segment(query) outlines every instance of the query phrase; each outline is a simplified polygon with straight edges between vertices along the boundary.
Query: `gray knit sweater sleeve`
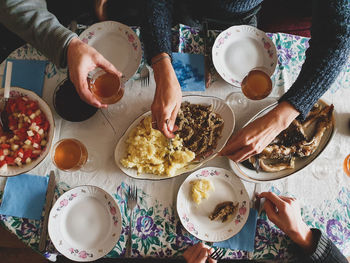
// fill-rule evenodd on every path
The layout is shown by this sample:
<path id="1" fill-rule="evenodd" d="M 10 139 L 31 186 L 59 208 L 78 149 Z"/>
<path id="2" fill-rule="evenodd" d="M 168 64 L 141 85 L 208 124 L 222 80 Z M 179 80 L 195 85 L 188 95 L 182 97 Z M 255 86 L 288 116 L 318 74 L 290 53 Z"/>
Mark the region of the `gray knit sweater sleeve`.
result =
<path id="1" fill-rule="evenodd" d="M 289 101 L 300 113 L 299 118 L 304 119 L 312 107 L 317 101 L 327 90 L 335 80 L 342 68 L 345 64 L 349 57 L 350 51 L 350 0 L 314 0 L 313 5 L 312 24 L 310 45 L 306 53 L 306 58 L 299 75 L 295 82 L 291 87 L 280 99 L 280 101 Z"/>
<path id="2" fill-rule="evenodd" d="M 32 45 L 46 56 L 56 65 L 60 67 L 66 67 L 66 53 L 68 45 L 71 39 L 77 35 L 61 25 L 55 16 L 47 10 L 46 1 L 44 0 L 0 0 L 0 23 L 6 26 L 7 28 Z"/>

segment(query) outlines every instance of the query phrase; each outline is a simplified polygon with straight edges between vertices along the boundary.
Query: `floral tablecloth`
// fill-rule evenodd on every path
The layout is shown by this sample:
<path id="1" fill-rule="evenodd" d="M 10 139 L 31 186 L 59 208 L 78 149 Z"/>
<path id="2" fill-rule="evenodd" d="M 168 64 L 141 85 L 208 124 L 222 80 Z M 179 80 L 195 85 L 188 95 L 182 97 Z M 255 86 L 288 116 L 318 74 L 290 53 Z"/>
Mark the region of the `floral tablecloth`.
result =
<path id="1" fill-rule="evenodd" d="M 53 90 L 66 75 L 66 70 L 59 70 L 49 62 L 46 71 L 43 98 L 48 102 L 54 114 L 56 126 L 56 137 L 54 141 L 66 137 L 79 138 L 88 148 L 98 152 L 100 165 L 96 172 L 90 173 L 77 172 L 73 174 L 63 172 L 56 169 L 48 158 L 30 173 L 45 176 L 51 170 L 55 170 L 57 185 L 55 199 L 70 188 L 84 184 L 96 185 L 110 193 L 118 202 L 122 215 L 122 234 L 117 244 L 107 257 L 123 257 L 125 253 L 125 246 L 129 230 L 129 214 L 126 203 L 128 188 L 135 183 L 139 192 L 138 202 L 134 213 L 132 235 L 132 257 L 168 257 L 181 256 L 188 245 L 198 241 L 183 228 L 177 215 L 175 203 L 177 190 L 186 177 L 186 175 L 163 181 L 140 181 L 129 178 L 114 164 L 114 149 L 117 142 L 127 127 L 141 114 L 149 110 L 152 102 L 155 86 L 153 77 L 149 87 L 141 87 L 139 81 L 131 80 L 127 83 L 124 97 L 121 101 L 105 110 L 99 111 L 90 119 L 81 123 L 71 123 L 63 120 L 55 113 L 52 103 Z M 335 104 L 337 132 L 328 148 L 309 166 L 301 171 L 285 179 L 263 184 L 262 190 L 295 197 L 301 201 L 303 218 L 310 227 L 316 227 L 324 231 L 346 256 L 350 256 L 350 180 L 342 170 L 342 161 L 350 151 L 350 133 L 347 126 L 349 120 L 350 105 L 348 101 L 350 93 L 350 62 L 344 69 L 329 91 L 324 95 L 325 99 Z M 297 76 L 305 57 L 305 51 L 308 46 L 308 39 L 282 33 L 268 34 L 277 47 L 278 57 L 278 65 L 274 75 L 275 87 L 271 97 L 278 97 L 288 89 Z M 287 251 L 291 241 L 267 219 L 263 212 L 258 219 L 255 241 L 255 252 L 226 250 L 225 258 L 254 259 L 272 259 L 284 261 L 293 256 Z M 37 251 L 41 230 L 42 220 L 38 221 L 0 215 L 0 224 L 14 234 L 27 245 Z M 203 41 L 197 30 L 181 25 L 174 30 L 174 48 L 179 52 L 203 53 Z M 204 92 L 190 92 L 190 94 L 199 94 L 212 95 L 223 99 L 235 89 L 214 74 L 209 88 Z M 249 111 L 236 113 L 236 129 L 238 129 L 261 108 L 266 105 L 266 101 L 249 103 Z M 11 53 L 10 58 L 33 59 L 44 59 L 46 58 L 28 44 Z M 218 157 L 205 165 L 229 169 L 228 160 L 223 157 Z M 48 239 L 45 256 L 54 261 L 58 252 Z M 0 201 L 6 179 L 0 178 Z M 254 189 L 252 184 L 244 182 L 249 194 Z M 210 40 L 213 41 L 218 32 L 210 32 Z M 0 76 L 3 70 L 4 62 L 0 68 Z"/>

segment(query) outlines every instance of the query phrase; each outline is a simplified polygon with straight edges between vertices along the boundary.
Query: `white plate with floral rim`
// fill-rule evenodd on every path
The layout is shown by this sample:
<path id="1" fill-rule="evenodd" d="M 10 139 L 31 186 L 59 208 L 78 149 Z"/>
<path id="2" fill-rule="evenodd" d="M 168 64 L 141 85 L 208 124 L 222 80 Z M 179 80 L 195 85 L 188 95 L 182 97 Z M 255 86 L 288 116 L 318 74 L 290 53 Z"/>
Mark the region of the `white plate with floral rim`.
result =
<path id="1" fill-rule="evenodd" d="M 230 171 L 217 167 L 206 167 L 191 173 L 182 184 L 179 189 L 177 197 L 177 209 L 178 215 L 182 224 L 187 231 L 199 239 L 210 242 L 218 242 L 226 240 L 237 234 L 242 228 L 248 219 L 250 206 L 248 193 L 239 178 Z M 232 219 L 225 222 L 209 220 L 209 216 L 218 204 L 227 201 L 239 202 L 237 214 Z M 197 179 L 205 179 L 211 181 L 215 190 L 210 190 L 208 199 L 204 199 L 198 206 L 192 199 L 191 194 L 191 186 L 190 182 Z"/>
<path id="2" fill-rule="evenodd" d="M 18 175 L 29 171 L 33 169 L 43 161 L 46 157 L 50 151 L 52 143 L 54 136 L 55 129 L 55 125 L 52 113 L 50 108 L 46 102 L 34 92 L 29 90 L 24 89 L 19 87 L 11 87 L 10 94 L 10 98 L 16 97 L 27 96 L 29 100 L 37 101 L 40 109 L 45 115 L 50 125 L 47 136 L 47 142 L 45 147 L 40 154 L 39 157 L 28 164 L 24 164 L 21 166 L 10 166 L 8 165 L 6 169 L 4 168 L 0 169 L 0 176 L 4 176 L 6 177 Z M 3 100 L 4 89 L 0 89 L 0 100 Z"/>
<path id="3" fill-rule="evenodd" d="M 83 42 L 88 44 L 93 47 L 99 52 L 121 72 L 123 73 L 123 77 L 125 82 L 131 78 L 136 72 L 140 64 L 142 56 L 142 50 L 140 40 L 134 31 L 129 27 L 121 23 L 113 21 L 105 21 L 94 24 L 82 32 L 79 37 Z"/>
<path id="4" fill-rule="evenodd" d="M 86 185 L 74 188 L 66 192 L 58 198 L 51 210 L 49 215 L 48 232 L 51 239 L 56 249 L 62 254 L 71 260 L 84 262 L 96 260 L 104 256 L 112 250 L 118 241 L 122 230 L 122 222 L 120 210 L 114 198 L 104 190 L 95 186 Z"/>
<path id="5" fill-rule="evenodd" d="M 287 169 L 275 172 L 265 172 L 260 169 L 259 173 L 256 172 L 255 169 L 249 168 L 241 163 L 237 163 L 229 159 L 229 164 L 234 173 L 239 177 L 245 181 L 259 183 L 272 181 L 284 178 L 294 174 L 303 169 L 313 162 L 327 147 L 334 136 L 336 131 L 335 124 L 335 110 L 333 110 L 332 117 L 332 124 L 330 128 L 326 129 L 315 152 L 309 156 L 302 158 L 295 158 L 295 167 L 292 169 Z M 271 110 L 277 105 L 277 102 L 268 106 L 259 112 L 244 125 L 247 125 L 252 122 L 256 119 L 264 115 Z M 323 100 L 319 100 L 318 103 L 322 106 L 331 105 Z M 310 128 L 305 131 L 309 136 L 312 132 L 312 126 L 310 131 Z"/>
<path id="6" fill-rule="evenodd" d="M 235 123 L 235 117 L 233 112 L 231 108 L 222 99 L 210 96 L 189 95 L 187 96 L 183 96 L 182 102 L 188 102 L 192 104 L 213 105 L 213 112 L 219 114 L 224 121 L 224 125 L 220 139 L 218 140 L 217 147 L 202 159 L 189 164 L 183 168 L 178 170 L 177 171 L 175 176 L 181 175 L 181 174 L 193 171 L 197 169 L 205 163 L 210 160 L 214 158 L 217 154 L 225 145 L 232 133 L 234 129 Z M 145 113 L 140 116 L 132 123 L 119 140 L 116 146 L 114 155 L 117 166 L 127 175 L 136 179 L 161 180 L 168 179 L 173 177 L 162 176 L 151 174 L 146 173 L 142 173 L 138 175 L 136 169 L 129 168 L 125 168 L 119 161 L 124 157 L 127 150 L 127 144 L 125 143 L 131 130 L 137 126 L 145 117 L 151 114 L 151 111 Z"/>
<path id="7" fill-rule="evenodd" d="M 220 33 L 215 40 L 212 50 L 213 64 L 217 71 L 224 80 L 230 84 L 240 88 L 243 79 L 251 69 L 260 67 L 264 68 L 267 74 L 271 77 L 275 70 L 277 63 L 277 54 L 275 45 L 269 37 L 262 31 L 252 26 L 244 25 L 233 26 Z"/>

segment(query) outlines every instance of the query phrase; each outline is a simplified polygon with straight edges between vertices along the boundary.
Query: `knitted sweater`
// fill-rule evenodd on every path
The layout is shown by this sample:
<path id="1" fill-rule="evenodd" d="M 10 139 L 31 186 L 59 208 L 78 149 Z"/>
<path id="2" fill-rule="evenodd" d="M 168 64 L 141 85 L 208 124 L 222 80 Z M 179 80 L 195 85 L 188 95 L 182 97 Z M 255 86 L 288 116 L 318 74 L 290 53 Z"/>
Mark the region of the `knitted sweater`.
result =
<path id="1" fill-rule="evenodd" d="M 304 254 L 300 247 L 297 247 L 294 252 L 297 253 L 299 260 L 296 262 L 303 262 L 326 263 L 346 263 L 348 262 L 345 257 L 328 237 L 322 232 L 318 229 L 312 228 L 313 237 L 316 243 L 316 249 L 312 254 L 308 256 Z"/>
<path id="2" fill-rule="evenodd" d="M 299 75 L 295 82 L 285 94 L 281 97 L 279 101 L 287 101 L 293 105 L 300 113 L 299 118 L 304 119 L 312 107 L 317 101 L 328 89 L 335 80 L 348 58 L 350 53 L 350 2 L 347 0 L 313 0 L 313 6 L 312 25 L 310 45 L 306 53 L 306 58 Z M 174 5 L 173 0 L 148 0 L 147 3 L 145 24 L 144 24 L 142 33 L 145 44 L 145 48 L 148 59 L 162 52 L 171 53 L 171 36 L 172 16 Z M 244 13 L 260 4 L 263 0 L 201 0 L 201 7 L 207 7 L 211 16 L 223 17 L 227 18 L 229 13 L 234 16 Z M 186 0 L 189 2 L 193 2 L 197 0 Z"/>

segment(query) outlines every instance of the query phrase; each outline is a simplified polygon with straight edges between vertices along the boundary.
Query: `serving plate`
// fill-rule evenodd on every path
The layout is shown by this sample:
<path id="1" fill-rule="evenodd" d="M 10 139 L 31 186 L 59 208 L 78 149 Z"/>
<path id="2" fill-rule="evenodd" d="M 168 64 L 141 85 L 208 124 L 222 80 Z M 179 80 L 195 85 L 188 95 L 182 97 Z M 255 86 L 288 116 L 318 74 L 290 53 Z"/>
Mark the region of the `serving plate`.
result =
<path id="1" fill-rule="evenodd" d="M 0 169 L 0 176 L 5 176 L 5 177 L 18 175 L 29 171 L 33 169 L 43 161 L 50 151 L 52 143 L 54 137 L 55 127 L 53 116 L 50 108 L 46 102 L 34 92 L 22 88 L 16 87 L 11 87 L 10 93 L 10 97 L 27 96 L 31 100 L 37 101 L 39 105 L 40 110 L 44 113 L 50 125 L 46 147 L 41 153 L 39 157 L 31 162 L 30 164 L 24 164 L 20 167 L 16 165 L 17 166 L 10 166 L 8 165 L 6 170 L 4 169 Z M 4 91 L 2 88 L 0 91 L 0 101 L 3 97 Z"/>
<path id="2" fill-rule="evenodd" d="M 233 174 L 232 172 L 222 168 L 214 167 L 206 167 L 196 171 L 187 177 L 180 187 L 177 197 L 177 210 L 181 223 L 187 231 L 199 239 L 210 242 L 219 242 L 230 238 L 239 232 L 247 221 L 249 214 L 249 197 L 243 184 L 238 177 Z M 233 219 L 225 222 L 210 220 L 208 216 L 212 213 L 216 205 L 225 201 L 239 202 L 238 210 Z M 198 205 L 192 200 L 191 193 L 191 186 L 190 182 L 196 179 L 205 179 L 211 181 L 215 189 L 209 192 L 209 198 L 204 200 Z"/>
<path id="3" fill-rule="evenodd" d="M 254 170 L 248 168 L 241 163 L 237 163 L 229 159 L 229 164 L 234 173 L 239 177 L 244 180 L 251 182 L 264 182 L 276 180 L 284 178 L 293 174 L 303 169 L 309 165 L 324 151 L 331 141 L 334 136 L 335 132 L 335 110 L 333 110 L 333 114 L 332 118 L 333 126 L 327 129 L 322 137 L 319 145 L 314 153 L 308 157 L 300 158 L 295 158 L 295 167 L 292 169 L 286 169 L 281 171 L 275 172 L 271 172 L 259 171 L 259 174 Z M 245 126 L 252 122 L 256 119 L 264 115 L 271 110 L 276 106 L 277 106 L 277 102 L 273 104 L 268 106 L 255 115 L 254 117 L 245 124 Z M 322 100 L 317 101 L 323 106 L 328 105 L 330 104 Z"/>
<path id="4" fill-rule="evenodd" d="M 122 226 L 122 222 L 120 210 L 116 202 L 113 197 L 102 189 L 95 186 L 86 185 L 74 188 L 66 192 L 57 199 L 50 212 L 48 227 L 48 232 L 51 240 L 57 250 L 62 254 L 68 258 L 75 261 L 93 261 L 104 256 L 113 249 L 120 237 Z"/>
<path id="5" fill-rule="evenodd" d="M 254 68 L 264 68 L 264 71 L 271 77 L 275 70 L 277 63 L 277 53 L 275 45 L 269 37 L 262 31 L 252 26 L 244 25 L 233 26 L 220 33 L 215 40 L 212 50 L 213 63 L 216 70 L 225 81 L 234 86 L 241 87 L 241 82 L 248 72 Z"/>
<path id="6" fill-rule="evenodd" d="M 93 47 L 99 52 L 121 72 L 123 73 L 123 81 L 125 82 L 131 78 L 136 72 L 140 64 L 142 56 L 142 50 L 139 38 L 131 28 L 121 23 L 113 21 L 104 21 L 92 25 L 82 32 L 79 37 L 83 42 L 88 44 Z"/>
<path id="7" fill-rule="evenodd" d="M 217 154 L 224 146 L 231 135 L 233 131 L 235 123 L 235 117 L 233 112 L 231 108 L 221 99 L 215 97 L 209 96 L 188 95 L 183 97 L 183 102 L 188 102 L 194 104 L 213 105 L 213 111 L 221 116 L 224 120 L 224 126 L 222 132 L 221 137 L 218 141 L 217 146 L 212 153 L 199 161 L 193 162 L 181 169 L 177 170 L 176 176 L 189 172 L 193 171 L 197 169 L 202 165 L 208 161 L 214 158 Z M 125 143 L 131 130 L 137 126 L 146 116 L 151 115 L 150 110 L 137 118 L 129 127 L 124 133 L 118 142 L 116 146 L 114 155 L 117 166 L 127 175 L 136 179 L 161 180 L 168 179 L 173 177 L 162 176 L 146 173 L 142 173 L 138 175 L 136 169 L 126 168 L 120 164 L 120 160 L 124 157 L 127 150 L 127 144 Z"/>

